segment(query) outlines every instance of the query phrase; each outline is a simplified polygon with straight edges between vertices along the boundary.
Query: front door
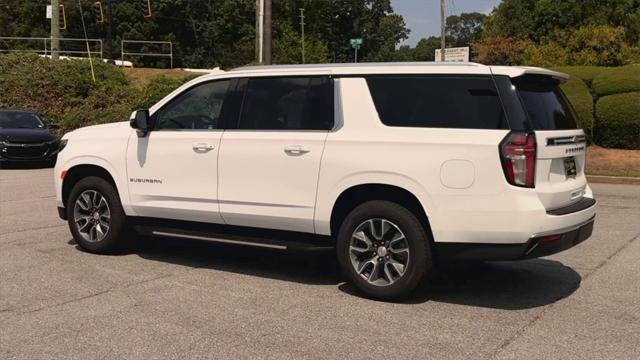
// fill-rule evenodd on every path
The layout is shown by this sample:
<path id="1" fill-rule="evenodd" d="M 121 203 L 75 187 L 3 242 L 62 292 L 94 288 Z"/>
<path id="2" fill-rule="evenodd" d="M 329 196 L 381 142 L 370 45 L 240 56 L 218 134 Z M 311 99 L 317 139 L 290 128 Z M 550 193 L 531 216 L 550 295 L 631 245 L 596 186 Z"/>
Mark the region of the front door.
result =
<path id="1" fill-rule="evenodd" d="M 229 79 L 198 84 L 180 94 L 152 115 L 153 129 L 146 137 L 138 137 L 134 132 L 130 139 L 127 152 L 127 166 L 131 203 L 138 216 L 166 218 L 217 223 L 222 223 L 218 202 L 218 155 L 223 130 L 221 125 L 220 116 L 229 84 Z"/>

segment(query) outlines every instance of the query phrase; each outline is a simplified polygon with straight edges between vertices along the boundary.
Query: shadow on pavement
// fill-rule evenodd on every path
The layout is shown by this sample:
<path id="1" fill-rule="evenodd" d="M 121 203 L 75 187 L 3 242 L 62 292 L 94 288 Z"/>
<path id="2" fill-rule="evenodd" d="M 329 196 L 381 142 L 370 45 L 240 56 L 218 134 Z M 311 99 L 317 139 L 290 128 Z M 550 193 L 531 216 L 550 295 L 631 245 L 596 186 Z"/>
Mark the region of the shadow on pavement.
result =
<path id="1" fill-rule="evenodd" d="M 333 253 L 296 253 L 248 247 L 218 244 L 210 242 L 186 239 L 140 237 L 131 250 L 116 255 L 135 254 L 146 260 L 156 261 L 192 267 L 211 269 L 298 283 L 322 285 L 336 285 L 340 283 L 340 274 L 337 262 Z M 69 244 L 75 245 L 75 241 L 71 240 Z"/>
<path id="2" fill-rule="evenodd" d="M 425 298 L 432 301 L 499 309 L 516 310 L 532 308 L 547 305 L 569 296 L 579 288 L 582 278 L 577 272 L 557 261 L 545 259 L 534 259 L 525 261 L 509 262 L 494 262 L 463 264 L 444 264 L 434 276 L 428 289 L 417 294 L 419 298 Z"/>
<path id="3" fill-rule="evenodd" d="M 409 304 L 417 304 L 430 301 L 508 310 L 528 309 L 550 304 L 570 295 L 580 287 L 581 277 L 577 272 L 557 261 L 545 259 L 534 259 L 525 261 L 509 262 L 462 263 L 444 263 L 439 266 L 426 286 L 420 289 L 404 303 Z M 180 239 L 150 238 L 140 238 L 135 247 L 126 254 L 136 254 L 144 259 L 200 268 L 206 268 L 260 277 L 307 284 L 322 285 L 336 285 L 339 290 L 354 296 L 364 296 L 343 280 L 333 252 L 319 253 L 293 253 L 247 247 L 222 245 L 203 241 Z"/>
<path id="4" fill-rule="evenodd" d="M 28 162 L 10 162 L 12 163 L 2 162 L 0 165 L 0 170 L 15 170 L 32 169 L 36 169 L 53 168 L 56 162 L 48 161 L 30 161 Z"/>

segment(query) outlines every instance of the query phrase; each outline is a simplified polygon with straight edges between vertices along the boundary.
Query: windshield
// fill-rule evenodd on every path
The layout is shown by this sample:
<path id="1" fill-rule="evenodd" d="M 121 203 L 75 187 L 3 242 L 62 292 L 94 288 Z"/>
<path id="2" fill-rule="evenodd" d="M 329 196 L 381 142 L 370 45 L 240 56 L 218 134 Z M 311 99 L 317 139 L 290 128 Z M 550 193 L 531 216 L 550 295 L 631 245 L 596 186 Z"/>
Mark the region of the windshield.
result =
<path id="1" fill-rule="evenodd" d="M 576 116 L 568 101 L 558 86 L 559 82 L 551 77 L 545 76 L 527 75 L 512 79 L 526 112 L 529 123 L 534 130 L 556 130 L 577 129 Z"/>
<path id="2" fill-rule="evenodd" d="M 36 129 L 40 129 L 45 127 L 44 123 L 41 121 L 37 115 L 33 113 L 24 112 L 8 111 L 0 112 L 0 128 L 15 128 Z"/>

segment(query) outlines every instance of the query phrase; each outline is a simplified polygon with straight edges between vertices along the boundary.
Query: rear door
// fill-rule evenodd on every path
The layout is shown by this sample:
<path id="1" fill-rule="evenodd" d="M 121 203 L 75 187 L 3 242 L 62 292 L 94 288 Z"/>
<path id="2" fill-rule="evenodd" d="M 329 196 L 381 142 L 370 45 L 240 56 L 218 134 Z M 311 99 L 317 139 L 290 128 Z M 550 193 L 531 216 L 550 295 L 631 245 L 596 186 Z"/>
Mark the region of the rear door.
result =
<path id="1" fill-rule="evenodd" d="M 587 183 L 585 174 L 586 156 L 586 138 L 583 130 L 577 128 L 576 114 L 569 102 L 559 87 L 559 80 L 546 75 L 525 75 L 511 79 L 526 115 L 526 122 L 524 126 L 535 130 L 537 145 L 537 156 L 535 180 L 535 189 L 546 209 L 553 209 L 563 207 L 578 201 L 584 196 Z"/>
<path id="2" fill-rule="evenodd" d="M 260 77 L 245 79 L 238 85 L 243 93 L 242 109 L 237 124 L 230 123 L 222 138 L 219 159 L 219 193 L 221 214 L 227 224 L 307 232 L 314 232 L 313 220 L 320 163 L 328 131 L 333 127 L 333 91 L 332 80 L 327 76 L 302 76 L 298 77 Z"/>

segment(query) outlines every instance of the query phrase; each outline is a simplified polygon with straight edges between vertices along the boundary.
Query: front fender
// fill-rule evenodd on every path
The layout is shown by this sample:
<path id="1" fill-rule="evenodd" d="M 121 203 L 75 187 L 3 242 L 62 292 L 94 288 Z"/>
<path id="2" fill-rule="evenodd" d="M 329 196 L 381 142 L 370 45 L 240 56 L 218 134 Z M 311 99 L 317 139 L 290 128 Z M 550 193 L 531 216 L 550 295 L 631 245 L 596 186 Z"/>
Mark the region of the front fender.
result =
<path id="1" fill-rule="evenodd" d="M 62 196 L 63 180 L 61 176 L 62 172 L 67 172 L 78 166 L 94 166 L 102 168 L 110 174 L 114 181 L 122 204 L 126 214 L 130 214 L 128 185 L 125 171 L 118 171 L 118 167 L 108 160 L 104 158 L 94 155 L 79 155 L 63 159 L 59 158 L 54 171 L 54 180 L 56 192 L 56 202 L 59 207 L 64 207 L 65 205 L 62 200 Z"/>

